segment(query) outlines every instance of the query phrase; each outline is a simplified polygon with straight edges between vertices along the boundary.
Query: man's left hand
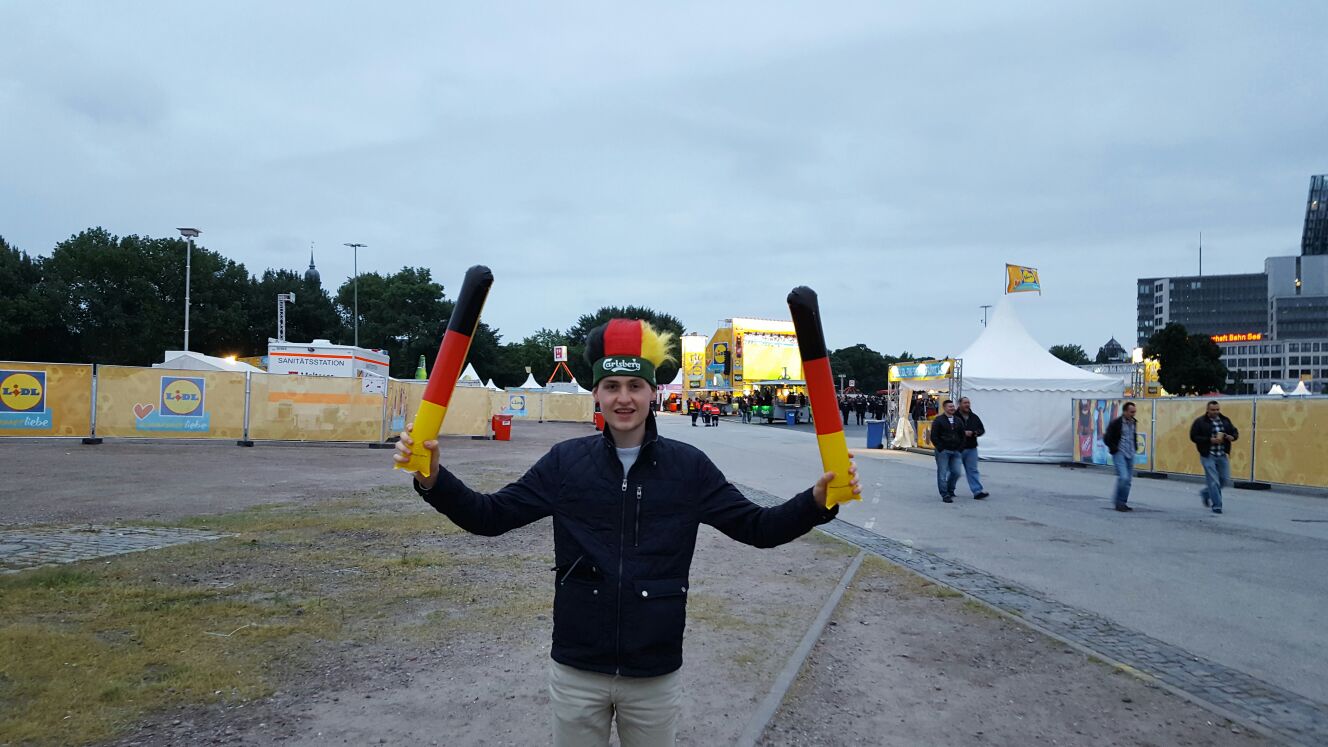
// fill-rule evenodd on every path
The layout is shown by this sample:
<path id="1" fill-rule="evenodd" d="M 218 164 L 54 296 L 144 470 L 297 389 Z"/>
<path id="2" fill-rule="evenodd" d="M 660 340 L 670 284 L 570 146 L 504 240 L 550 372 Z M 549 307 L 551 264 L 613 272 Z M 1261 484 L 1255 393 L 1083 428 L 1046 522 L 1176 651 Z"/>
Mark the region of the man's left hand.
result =
<path id="1" fill-rule="evenodd" d="M 819 507 L 825 510 L 826 506 L 829 485 L 836 476 L 834 472 L 825 472 L 813 487 L 813 497 Z M 855 498 L 860 498 L 861 490 L 857 475 L 856 464 L 850 461 L 850 484 Z M 850 460 L 854 458 L 854 454 L 850 454 Z"/>

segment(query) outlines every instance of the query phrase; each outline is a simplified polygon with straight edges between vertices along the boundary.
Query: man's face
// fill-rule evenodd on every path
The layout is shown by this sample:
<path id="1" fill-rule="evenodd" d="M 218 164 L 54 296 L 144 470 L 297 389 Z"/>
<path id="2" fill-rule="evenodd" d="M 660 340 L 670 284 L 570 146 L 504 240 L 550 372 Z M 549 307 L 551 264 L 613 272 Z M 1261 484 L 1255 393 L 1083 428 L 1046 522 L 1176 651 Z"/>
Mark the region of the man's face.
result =
<path id="1" fill-rule="evenodd" d="M 967 415 L 971 411 L 971 407 L 969 399 L 965 397 L 960 399 L 959 410 Z"/>
<path id="2" fill-rule="evenodd" d="M 1129 405 L 1124 408 L 1124 416 L 1132 420 L 1133 420 L 1135 416 L 1136 407 L 1133 405 Z"/>
<path id="3" fill-rule="evenodd" d="M 1214 402 L 1207 405 L 1207 414 L 1209 418 L 1217 418 L 1220 413 L 1220 405 Z"/>
<path id="4" fill-rule="evenodd" d="M 944 406 L 944 411 L 947 416 L 951 416 L 955 414 L 956 409 L 953 402 L 947 402 Z"/>
<path id="5" fill-rule="evenodd" d="M 649 413 L 649 405 L 654 396 L 654 390 L 644 379 L 632 376 L 609 376 L 600 380 L 594 391 L 594 397 L 606 419 L 608 425 L 619 431 L 629 431 L 643 425 Z"/>

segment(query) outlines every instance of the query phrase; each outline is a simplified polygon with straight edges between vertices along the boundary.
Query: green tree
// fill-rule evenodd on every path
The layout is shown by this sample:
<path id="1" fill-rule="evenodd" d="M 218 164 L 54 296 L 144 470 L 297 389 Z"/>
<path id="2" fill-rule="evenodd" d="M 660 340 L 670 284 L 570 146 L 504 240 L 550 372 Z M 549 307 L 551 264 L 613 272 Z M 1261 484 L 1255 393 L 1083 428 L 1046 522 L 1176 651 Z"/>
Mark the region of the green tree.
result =
<path id="1" fill-rule="evenodd" d="M 1090 360 L 1083 348 L 1079 345 L 1075 344 L 1061 344 L 1055 345 L 1048 349 L 1052 355 L 1064 361 L 1073 365 L 1080 365 L 1090 363 Z"/>
<path id="2" fill-rule="evenodd" d="M 1205 394 L 1220 391 L 1226 386 L 1227 368 L 1220 362 L 1221 350 L 1207 335 L 1190 335 L 1182 324 L 1171 323 L 1151 336 L 1144 350 L 1145 357 L 1157 358 L 1159 362 L 1159 383 L 1171 394 L 1190 395 Z"/>
<path id="3" fill-rule="evenodd" d="M 835 350 L 830 354 L 831 368 L 837 384 L 839 375 L 843 374 L 845 387 L 849 380 L 854 380 L 858 391 L 873 393 L 888 386 L 888 373 L 889 365 L 898 360 L 889 358 L 861 343 L 852 346 Z"/>
<path id="4" fill-rule="evenodd" d="M 684 327 L 678 317 L 643 307 L 629 306 L 624 307 L 603 307 L 592 314 L 582 315 L 574 326 L 567 330 L 566 337 L 569 347 L 568 364 L 578 382 L 589 389 L 593 379 L 590 364 L 585 358 L 585 342 L 590 332 L 596 327 L 614 318 L 633 318 L 648 322 L 656 329 L 662 332 L 673 332 L 674 342 L 670 352 L 675 360 L 656 368 L 657 383 L 671 383 L 677 372 L 681 358 L 679 340 L 684 331 Z"/>
<path id="5" fill-rule="evenodd" d="M 77 345 L 65 327 L 62 316 L 63 302 L 57 290 L 46 278 L 47 269 L 40 258 L 34 258 L 11 246 L 0 236 L 0 359 L 42 362 L 77 361 Z"/>
<path id="6" fill-rule="evenodd" d="M 160 360 L 164 350 L 181 348 L 183 343 L 186 246 L 182 239 L 155 239 L 137 236 L 115 237 L 102 228 L 88 229 L 57 245 L 45 264 L 47 281 L 65 300 L 61 314 L 65 329 L 80 342 L 72 358 L 89 362 L 145 366 Z M 202 353 L 224 355 L 242 350 L 246 341 L 245 296 L 249 279 L 243 267 L 197 244 L 192 252 L 190 330 L 191 349 Z"/>
<path id="7" fill-rule="evenodd" d="M 520 341 L 522 342 L 504 344 L 504 356 L 506 363 L 506 376 L 517 379 L 514 381 L 494 379 L 499 386 L 516 386 L 525 381 L 525 367 L 531 367 L 531 373 L 537 381 L 542 383 L 548 381 L 556 365 L 553 360 L 553 347 L 569 345 L 566 337 L 561 331 L 542 328 Z"/>
<path id="8" fill-rule="evenodd" d="M 286 340 L 302 342 L 324 339 L 336 342 L 349 342 L 343 321 L 332 298 L 318 283 L 305 281 L 302 272 L 286 269 L 267 269 L 261 277 L 251 277 L 247 295 L 248 340 L 246 355 L 264 355 L 267 351 L 268 339 L 276 337 L 276 296 L 281 293 L 295 293 L 296 301 L 286 305 L 287 327 Z"/>

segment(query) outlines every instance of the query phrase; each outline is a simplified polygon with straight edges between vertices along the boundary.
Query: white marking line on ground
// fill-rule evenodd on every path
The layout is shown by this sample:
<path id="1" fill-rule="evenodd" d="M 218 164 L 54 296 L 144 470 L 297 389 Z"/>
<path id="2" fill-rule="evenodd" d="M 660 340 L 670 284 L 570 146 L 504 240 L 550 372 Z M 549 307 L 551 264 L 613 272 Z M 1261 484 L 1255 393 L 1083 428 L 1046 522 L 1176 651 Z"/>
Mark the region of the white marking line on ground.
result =
<path id="1" fill-rule="evenodd" d="M 877 519 L 874 516 L 864 523 L 863 528 L 869 530 L 873 528 Z"/>

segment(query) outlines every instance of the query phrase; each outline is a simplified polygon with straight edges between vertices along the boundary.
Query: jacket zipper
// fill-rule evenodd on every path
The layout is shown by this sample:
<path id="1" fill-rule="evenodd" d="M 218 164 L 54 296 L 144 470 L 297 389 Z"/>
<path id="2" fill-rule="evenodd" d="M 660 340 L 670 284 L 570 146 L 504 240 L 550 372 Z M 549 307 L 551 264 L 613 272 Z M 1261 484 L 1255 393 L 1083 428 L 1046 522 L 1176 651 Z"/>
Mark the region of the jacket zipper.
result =
<path id="1" fill-rule="evenodd" d="M 634 547 L 639 547 L 639 526 L 642 501 L 642 496 L 643 488 L 639 484 L 636 489 L 635 517 L 634 532 Z"/>
<path id="2" fill-rule="evenodd" d="M 625 550 L 625 513 L 628 482 L 626 474 L 624 473 L 621 489 L 620 536 L 617 581 L 617 601 L 615 633 L 615 675 L 621 675 L 621 612 L 623 588 L 622 579 Z"/>

